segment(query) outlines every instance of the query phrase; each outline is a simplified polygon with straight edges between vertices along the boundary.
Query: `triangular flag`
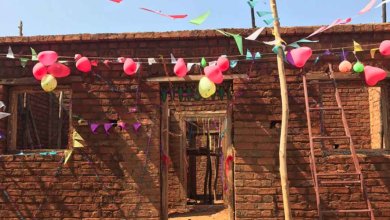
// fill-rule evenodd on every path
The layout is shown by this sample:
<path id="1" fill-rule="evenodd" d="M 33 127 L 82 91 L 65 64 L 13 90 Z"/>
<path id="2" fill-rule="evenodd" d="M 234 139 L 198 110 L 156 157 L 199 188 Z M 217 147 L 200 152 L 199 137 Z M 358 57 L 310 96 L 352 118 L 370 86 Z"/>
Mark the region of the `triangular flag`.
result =
<path id="1" fill-rule="evenodd" d="M 195 18 L 191 20 L 190 19 L 190 23 L 197 25 L 199 25 L 203 23 L 209 16 L 211 13 L 211 11 L 208 11 L 204 13 L 196 18 Z"/>
<path id="2" fill-rule="evenodd" d="M 76 148 L 83 148 L 84 146 L 81 142 L 77 140 L 73 140 L 73 147 Z"/>
<path id="3" fill-rule="evenodd" d="M 157 61 L 153 58 L 148 58 L 148 64 L 151 65 L 155 64 L 156 62 Z"/>
<path id="4" fill-rule="evenodd" d="M 97 123 L 92 123 L 88 126 L 91 128 L 92 133 L 96 134 L 96 130 L 99 126 L 99 124 Z"/>
<path id="5" fill-rule="evenodd" d="M 295 42 L 300 43 L 315 43 L 320 41 L 318 40 L 309 40 L 305 38 L 303 38 Z"/>
<path id="6" fill-rule="evenodd" d="M 270 25 L 276 20 L 274 18 L 270 18 L 268 19 L 264 19 L 263 22 L 268 25 Z"/>
<path id="7" fill-rule="evenodd" d="M 328 49 L 324 51 L 323 55 L 331 55 L 333 53 Z"/>
<path id="8" fill-rule="evenodd" d="M 370 0 L 370 2 L 361 10 L 360 10 L 358 14 L 360 14 L 360 15 L 365 13 L 371 10 L 374 5 L 375 5 L 376 1 L 377 0 Z"/>
<path id="9" fill-rule="evenodd" d="M 314 64 L 317 64 L 320 59 L 320 56 L 317 56 L 314 62 Z"/>
<path id="10" fill-rule="evenodd" d="M 22 67 L 25 68 L 29 59 L 27 58 L 20 58 L 20 62 Z"/>
<path id="11" fill-rule="evenodd" d="M 272 12 L 268 11 L 258 11 L 256 12 L 259 17 L 262 17 L 266 15 L 272 14 Z"/>
<path id="12" fill-rule="evenodd" d="M 288 45 L 289 46 L 294 48 L 298 48 L 301 46 L 296 42 L 294 42 Z"/>
<path id="13" fill-rule="evenodd" d="M 273 46 L 277 44 L 278 42 L 278 40 L 274 39 L 276 40 L 268 41 L 264 41 L 263 43 L 267 45 Z"/>
<path id="14" fill-rule="evenodd" d="M 207 62 L 205 58 L 203 57 L 202 57 L 201 61 L 200 65 L 201 63 L 201 67 L 203 67 L 203 68 L 207 66 Z"/>
<path id="15" fill-rule="evenodd" d="M 121 3 L 123 1 L 121 0 L 109 0 L 116 3 Z"/>
<path id="16" fill-rule="evenodd" d="M 255 7 L 258 2 L 259 1 L 252 0 L 250 0 L 247 2 L 250 7 L 253 8 Z"/>
<path id="17" fill-rule="evenodd" d="M 2 119 L 11 115 L 10 113 L 2 112 L 0 112 L 0 119 Z"/>
<path id="18" fill-rule="evenodd" d="M 209 66 L 213 66 L 217 65 L 217 61 L 211 61 L 210 63 L 209 61 Z"/>
<path id="19" fill-rule="evenodd" d="M 353 41 L 354 48 L 354 52 L 358 52 L 363 51 L 363 50 L 360 44 L 355 41 Z"/>
<path id="20" fill-rule="evenodd" d="M 243 47 L 242 36 L 238 35 L 240 34 L 236 34 L 234 35 L 233 36 L 233 37 L 237 45 L 239 51 L 242 56 L 243 54 Z"/>
<path id="21" fill-rule="evenodd" d="M 371 58 L 374 59 L 375 58 L 375 54 L 377 50 L 378 52 L 379 48 L 374 48 L 370 50 Z"/>
<path id="22" fill-rule="evenodd" d="M 247 49 L 246 58 L 246 60 L 253 60 L 253 58 L 252 53 L 248 50 L 250 49 Z"/>
<path id="23" fill-rule="evenodd" d="M 220 30 L 216 29 L 218 30 L 215 30 L 222 34 L 226 36 L 230 36 L 233 37 L 237 45 L 239 51 L 242 56 L 243 54 L 243 47 L 242 36 L 238 34 L 234 34 Z"/>
<path id="24" fill-rule="evenodd" d="M 32 56 L 31 54 L 31 60 L 33 61 L 37 61 L 38 60 L 36 51 L 34 51 L 36 50 L 32 48 L 32 47 L 30 47 L 31 51 Z"/>
<path id="25" fill-rule="evenodd" d="M 187 71 L 190 71 L 194 64 L 195 66 L 195 63 L 194 63 L 187 63 Z"/>
<path id="26" fill-rule="evenodd" d="M 73 140 L 84 141 L 84 140 L 77 131 L 74 130 L 73 133 L 72 138 L 73 136 Z"/>
<path id="27" fill-rule="evenodd" d="M 230 60 L 230 66 L 231 68 L 235 68 L 237 66 L 238 62 L 237 60 Z"/>
<path id="28" fill-rule="evenodd" d="M 64 158 L 64 164 L 66 164 L 70 158 L 73 152 L 73 150 L 65 150 L 64 152 L 64 156 L 65 160 Z"/>
<path id="29" fill-rule="evenodd" d="M 384 0 L 386 1 L 381 0 L 383 1 L 374 8 L 378 8 L 382 6 L 382 5 L 390 2 L 390 0 Z"/>
<path id="30" fill-rule="evenodd" d="M 177 61 L 173 54 L 171 52 L 171 63 L 173 64 L 177 63 Z"/>
<path id="31" fill-rule="evenodd" d="M 255 57 L 255 59 L 261 59 L 261 57 L 262 57 L 260 52 L 256 52 Z"/>
<path id="32" fill-rule="evenodd" d="M 0 109 L 4 107 L 4 111 L 6 107 L 6 106 L 3 101 L 0 101 Z"/>
<path id="33" fill-rule="evenodd" d="M 8 58 L 14 59 L 15 57 L 13 52 L 11 46 L 9 46 L 7 55 L 5 56 Z"/>
<path id="34" fill-rule="evenodd" d="M 106 134 L 109 134 L 109 131 L 108 133 L 109 129 L 113 126 L 113 123 L 104 123 L 104 127 Z"/>
<path id="35" fill-rule="evenodd" d="M 251 40 L 256 40 L 258 37 L 262 32 L 265 28 L 266 27 L 262 27 L 260 28 L 254 32 L 249 36 L 246 38 L 244 39 Z"/>

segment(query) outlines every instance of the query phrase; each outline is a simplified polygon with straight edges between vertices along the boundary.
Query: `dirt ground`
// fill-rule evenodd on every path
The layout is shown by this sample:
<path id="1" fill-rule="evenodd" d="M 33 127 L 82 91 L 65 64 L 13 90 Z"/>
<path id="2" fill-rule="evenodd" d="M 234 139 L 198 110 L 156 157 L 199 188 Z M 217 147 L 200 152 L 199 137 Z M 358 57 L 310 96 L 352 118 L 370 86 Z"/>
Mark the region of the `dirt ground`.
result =
<path id="1" fill-rule="evenodd" d="M 225 209 L 225 207 L 220 205 L 215 205 L 213 206 L 198 206 L 192 211 L 188 213 L 179 214 L 175 214 L 169 217 L 169 220 L 228 220 L 228 209 Z"/>

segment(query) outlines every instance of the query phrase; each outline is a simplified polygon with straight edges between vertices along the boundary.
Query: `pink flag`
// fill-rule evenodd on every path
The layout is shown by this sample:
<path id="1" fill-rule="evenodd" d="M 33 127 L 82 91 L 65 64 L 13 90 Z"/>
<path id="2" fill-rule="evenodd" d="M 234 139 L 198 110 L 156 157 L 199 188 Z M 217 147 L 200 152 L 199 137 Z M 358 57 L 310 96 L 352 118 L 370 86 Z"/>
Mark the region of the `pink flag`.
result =
<path id="1" fill-rule="evenodd" d="M 97 123 L 92 123 L 91 125 L 90 123 L 90 128 L 92 132 L 92 133 L 96 134 L 96 131 L 99 126 L 99 124 Z"/>
<path id="2" fill-rule="evenodd" d="M 116 3 L 121 3 L 123 1 L 121 0 L 109 0 Z"/>
<path id="3" fill-rule="evenodd" d="M 186 14 L 178 15 L 169 15 L 161 13 L 161 11 L 153 10 L 145 8 L 140 8 L 140 9 L 154 13 L 158 14 L 159 15 L 173 19 L 179 19 L 187 17 L 187 15 Z"/>
<path id="4" fill-rule="evenodd" d="M 360 10 L 358 14 L 363 14 L 371 10 L 372 9 L 376 2 L 376 0 L 370 0 L 370 1 L 361 11 Z"/>
<path id="5" fill-rule="evenodd" d="M 351 22 L 352 20 L 352 18 L 347 18 L 343 20 L 343 19 L 338 18 L 329 25 L 327 26 L 323 26 L 318 29 L 307 37 L 308 38 L 323 32 L 335 26 L 340 25 L 347 24 Z"/>
<path id="6" fill-rule="evenodd" d="M 110 133 L 108 132 L 109 130 L 113 125 L 113 123 L 104 123 L 104 128 L 107 135 Z"/>

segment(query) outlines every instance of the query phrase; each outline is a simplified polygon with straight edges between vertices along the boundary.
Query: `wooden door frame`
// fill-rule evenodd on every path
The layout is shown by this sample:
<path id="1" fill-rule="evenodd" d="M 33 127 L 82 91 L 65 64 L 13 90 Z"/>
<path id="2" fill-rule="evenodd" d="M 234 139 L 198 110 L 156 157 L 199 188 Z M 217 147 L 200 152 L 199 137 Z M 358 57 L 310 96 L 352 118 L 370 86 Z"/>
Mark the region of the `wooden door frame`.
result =
<path id="1" fill-rule="evenodd" d="M 186 141 L 186 120 L 194 118 L 205 118 L 218 117 L 226 119 L 226 134 L 223 140 L 226 146 L 226 155 L 224 155 L 225 159 L 228 153 L 234 155 L 234 149 L 232 143 L 232 118 L 231 109 L 226 110 L 216 111 L 195 111 L 175 112 L 175 118 L 177 115 L 181 132 L 180 145 L 180 165 L 179 163 L 181 185 L 179 194 L 180 198 L 187 197 L 187 174 L 185 161 L 186 155 L 185 145 Z M 169 127 L 170 119 L 169 121 L 170 112 L 168 100 L 162 104 L 161 121 L 161 142 L 163 151 L 169 155 Z M 161 166 L 161 174 L 160 178 L 161 182 L 161 220 L 168 220 L 168 170 L 161 161 L 160 168 Z M 227 206 L 229 210 L 229 220 L 235 220 L 235 209 L 234 205 L 235 201 L 234 188 L 234 164 L 232 167 L 230 178 L 228 178 L 229 190 L 228 194 L 230 195 Z M 222 166 L 224 166 L 223 162 Z"/>

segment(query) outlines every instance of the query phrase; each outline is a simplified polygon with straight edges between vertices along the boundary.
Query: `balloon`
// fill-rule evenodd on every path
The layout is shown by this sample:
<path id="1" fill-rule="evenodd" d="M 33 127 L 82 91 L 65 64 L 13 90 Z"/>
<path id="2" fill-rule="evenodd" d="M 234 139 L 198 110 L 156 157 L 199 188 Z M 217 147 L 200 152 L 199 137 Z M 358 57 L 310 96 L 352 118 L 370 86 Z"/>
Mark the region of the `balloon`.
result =
<path id="1" fill-rule="evenodd" d="M 353 69 L 356 73 L 360 73 L 364 71 L 364 65 L 360 62 L 359 61 L 355 63 L 353 67 Z"/>
<path id="2" fill-rule="evenodd" d="M 57 86 L 57 82 L 56 78 L 52 75 L 51 74 L 47 74 L 42 78 L 41 82 L 41 86 L 44 91 L 49 92 L 53 91 Z"/>
<path id="3" fill-rule="evenodd" d="M 70 68 L 67 66 L 63 64 L 59 63 L 55 63 L 50 66 L 49 65 L 48 69 L 47 69 L 50 74 L 57 78 L 61 78 L 66 77 L 70 75 Z"/>
<path id="4" fill-rule="evenodd" d="M 365 66 L 364 69 L 364 74 L 366 83 L 370 86 L 374 86 L 375 85 L 380 81 L 386 78 L 387 74 L 385 70 L 375 67 L 369 66 Z"/>
<path id="5" fill-rule="evenodd" d="M 86 57 L 81 57 L 81 58 L 77 60 L 76 65 L 76 67 L 79 71 L 84 72 L 86 73 L 91 71 L 91 64 L 88 58 Z"/>
<path id="6" fill-rule="evenodd" d="M 223 79 L 223 75 L 219 67 L 217 66 L 206 66 L 204 70 L 206 76 L 213 82 L 218 84 L 222 83 Z"/>
<path id="7" fill-rule="evenodd" d="M 202 77 L 199 82 L 198 90 L 199 90 L 200 95 L 204 98 L 208 98 L 216 92 L 216 87 L 214 83 L 206 77 Z"/>
<path id="8" fill-rule="evenodd" d="M 136 73 L 137 69 L 137 63 L 136 63 L 132 60 L 134 59 L 128 58 L 124 61 L 123 69 L 124 71 L 127 75 L 134 75 Z"/>
<path id="9" fill-rule="evenodd" d="M 350 72 L 352 68 L 352 64 L 349 61 L 345 60 L 343 61 L 339 64 L 339 71 L 343 73 L 345 73 Z"/>
<path id="10" fill-rule="evenodd" d="M 380 45 L 379 50 L 382 55 L 386 56 L 390 55 L 390 40 L 387 40 L 383 41 Z"/>
<path id="11" fill-rule="evenodd" d="M 289 63 L 299 68 L 302 68 L 306 63 L 311 56 L 312 55 L 312 51 L 311 48 L 307 47 L 298 47 L 300 48 L 292 49 L 292 50 L 288 52 L 286 57 Z"/>
<path id="12" fill-rule="evenodd" d="M 182 77 L 186 76 L 187 72 L 188 72 L 187 68 L 186 63 L 185 63 L 183 58 L 179 58 L 177 61 L 177 62 L 174 67 L 174 72 L 177 76 Z"/>
<path id="13" fill-rule="evenodd" d="M 223 74 L 220 74 L 216 76 L 213 80 L 214 83 L 217 84 L 221 84 L 223 81 Z"/>
<path id="14" fill-rule="evenodd" d="M 80 60 L 78 59 L 82 58 L 82 55 L 80 54 L 75 54 L 75 58 L 74 56 L 75 61 Z"/>
<path id="15" fill-rule="evenodd" d="M 38 59 L 43 65 L 48 66 L 49 66 L 56 62 L 58 57 L 57 53 L 54 51 L 43 51 L 38 54 Z"/>
<path id="16" fill-rule="evenodd" d="M 219 57 L 217 61 L 217 66 L 222 70 L 220 71 L 225 71 L 229 69 L 230 65 L 229 61 L 226 57 L 220 56 L 222 57 Z"/>
<path id="17" fill-rule="evenodd" d="M 47 73 L 47 68 L 41 63 L 39 62 L 35 64 L 33 68 L 33 76 L 36 78 L 34 79 L 41 80 Z"/>

